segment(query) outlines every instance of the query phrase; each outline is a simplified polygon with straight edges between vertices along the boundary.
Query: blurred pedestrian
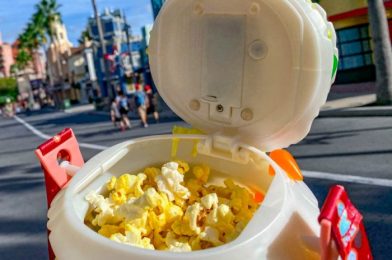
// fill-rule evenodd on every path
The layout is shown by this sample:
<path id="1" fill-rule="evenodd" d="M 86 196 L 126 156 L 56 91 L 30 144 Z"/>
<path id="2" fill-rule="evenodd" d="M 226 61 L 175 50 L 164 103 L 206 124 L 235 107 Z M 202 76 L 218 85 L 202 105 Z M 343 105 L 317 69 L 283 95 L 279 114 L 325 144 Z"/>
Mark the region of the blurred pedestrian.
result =
<path id="1" fill-rule="evenodd" d="M 111 117 L 111 121 L 112 121 L 114 126 L 117 127 L 117 123 L 120 123 L 120 128 L 123 129 L 123 126 L 121 126 L 122 122 L 121 117 L 121 115 L 119 111 L 119 107 L 116 101 L 117 100 L 113 98 L 111 104 L 111 113 L 110 111 Z"/>
<path id="2" fill-rule="evenodd" d="M 128 117 L 129 108 L 128 101 L 127 97 L 124 95 L 123 91 L 119 91 L 118 93 L 117 102 L 116 102 L 119 108 L 120 115 L 121 119 L 121 126 L 122 130 L 125 130 L 127 128 L 131 128 L 131 124 Z"/>
<path id="3" fill-rule="evenodd" d="M 5 103 L 6 103 L 3 109 L 4 114 L 3 112 L 4 117 L 9 118 L 13 117 L 14 115 L 14 109 L 11 99 L 7 97 Z"/>
<path id="4" fill-rule="evenodd" d="M 147 85 L 145 85 L 145 92 L 147 96 L 148 100 L 147 113 L 147 115 L 152 113 L 155 119 L 156 123 L 159 123 L 159 116 L 157 102 L 158 104 L 158 97 L 157 95 L 153 93 L 151 86 Z"/>
<path id="5" fill-rule="evenodd" d="M 146 104 L 148 101 L 146 95 L 141 87 L 140 83 L 135 85 L 135 90 L 136 90 L 134 94 L 135 102 L 135 106 L 136 104 L 138 114 L 142 122 L 142 125 L 146 128 L 148 127 L 147 120 L 147 113 L 146 108 L 147 110 Z"/>

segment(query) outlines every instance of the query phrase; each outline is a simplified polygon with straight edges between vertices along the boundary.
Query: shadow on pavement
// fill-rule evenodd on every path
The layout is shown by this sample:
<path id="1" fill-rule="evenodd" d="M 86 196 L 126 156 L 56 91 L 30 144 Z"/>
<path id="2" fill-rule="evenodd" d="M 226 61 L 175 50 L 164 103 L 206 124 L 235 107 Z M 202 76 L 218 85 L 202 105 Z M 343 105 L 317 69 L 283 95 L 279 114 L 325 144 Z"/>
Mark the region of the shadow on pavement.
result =
<path id="1" fill-rule="evenodd" d="M 31 242 L 33 243 L 26 244 L 4 245 L 6 246 L 0 245 L 1 259 L 4 260 L 28 259 L 48 259 L 48 255 L 47 251 L 48 251 L 46 243 L 37 243 Z"/>

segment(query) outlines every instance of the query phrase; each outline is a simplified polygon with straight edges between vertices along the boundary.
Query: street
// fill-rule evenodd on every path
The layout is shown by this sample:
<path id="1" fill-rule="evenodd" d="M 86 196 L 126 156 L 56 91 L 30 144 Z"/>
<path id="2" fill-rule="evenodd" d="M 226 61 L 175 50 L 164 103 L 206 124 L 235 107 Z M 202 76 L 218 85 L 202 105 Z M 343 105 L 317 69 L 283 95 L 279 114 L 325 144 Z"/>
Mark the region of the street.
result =
<path id="1" fill-rule="evenodd" d="M 74 113 L 54 112 L 40 113 L 36 112 L 29 116 L 19 115 L 20 120 L 0 118 L 0 196 L 0 247 L 1 259 L 42 259 L 47 256 L 46 215 L 47 211 L 43 175 L 41 168 L 33 152 L 36 147 L 44 141 L 39 135 L 43 134 L 51 136 L 69 126 L 74 130 L 79 142 L 107 147 L 129 139 L 145 136 L 170 133 L 173 125 L 187 125 L 176 117 L 164 117 L 159 124 L 151 123 L 148 129 L 141 128 L 138 121 L 132 121 L 133 129 L 122 133 L 112 125 L 107 115 L 92 112 Z M 336 177 L 361 176 L 366 184 L 369 178 L 382 180 L 378 185 L 360 184 L 347 177 L 347 182 L 338 182 L 332 178 L 314 178 L 306 177 L 305 180 L 317 197 L 321 207 L 330 186 L 337 183 L 345 186 L 353 202 L 364 215 L 365 223 L 375 259 L 388 259 L 392 252 L 392 192 L 392 169 L 391 165 L 392 153 L 392 117 L 327 118 L 317 118 L 308 137 L 300 143 L 290 148 L 301 168 L 306 171 L 329 173 Z M 86 161 L 101 150 L 81 147 L 82 152 Z M 36 130 L 34 134 L 30 129 L 26 128 L 26 123 Z"/>

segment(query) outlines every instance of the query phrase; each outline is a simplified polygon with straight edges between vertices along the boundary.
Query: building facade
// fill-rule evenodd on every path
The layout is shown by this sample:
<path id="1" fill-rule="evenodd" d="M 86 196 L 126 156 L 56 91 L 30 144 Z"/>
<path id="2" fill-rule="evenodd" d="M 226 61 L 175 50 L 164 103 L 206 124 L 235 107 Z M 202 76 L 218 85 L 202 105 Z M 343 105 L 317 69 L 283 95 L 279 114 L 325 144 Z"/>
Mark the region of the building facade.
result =
<path id="1" fill-rule="evenodd" d="M 75 102 L 85 104 L 93 101 L 94 95 L 94 89 L 96 88 L 96 84 L 97 78 L 94 64 L 94 60 L 93 51 L 91 47 L 91 42 L 84 42 L 86 43 L 76 48 L 71 48 L 71 54 L 68 58 L 67 64 L 68 66 L 69 81 L 71 86 L 71 100 Z"/>
<path id="2" fill-rule="evenodd" d="M 319 3 L 326 11 L 330 20 L 334 25 L 337 33 L 339 54 L 340 55 L 338 72 L 336 82 L 338 84 L 365 82 L 375 80 L 375 71 L 373 49 L 369 24 L 367 0 L 320 0 Z M 389 26 L 389 31 L 392 36 L 392 0 L 384 0 Z"/>
<path id="3" fill-rule="evenodd" d="M 154 20 L 155 20 L 158 15 L 159 12 L 165 1 L 166 0 L 151 0 L 151 5 L 153 10 Z"/>
<path id="4" fill-rule="evenodd" d="M 103 97 L 108 96 L 107 80 L 105 73 L 105 59 L 109 59 L 110 63 L 109 74 L 110 74 L 109 85 L 113 87 L 120 86 L 125 93 L 127 89 L 125 82 L 125 76 L 140 68 L 141 65 L 139 49 L 141 44 L 140 39 L 127 35 L 126 30 L 128 27 L 123 14 L 120 10 L 111 11 L 107 9 L 100 16 L 101 23 L 104 37 L 107 56 L 104 57 L 102 48 L 100 45 L 98 28 L 94 17 L 90 18 L 88 22 L 88 31 L 93 40 L 94 60 L 98 82 L 101 88 L 101 93 Z"/>
<path id="5" fill-rule="evenodd" d="M 11 73 L 10 72 L 11 65 L 14 64 L 14 60 L 12 51 L 12 47 L 10 44 L 4 43 L 2 41 L 0 36 L 0 77 L 9 77 Z"/>

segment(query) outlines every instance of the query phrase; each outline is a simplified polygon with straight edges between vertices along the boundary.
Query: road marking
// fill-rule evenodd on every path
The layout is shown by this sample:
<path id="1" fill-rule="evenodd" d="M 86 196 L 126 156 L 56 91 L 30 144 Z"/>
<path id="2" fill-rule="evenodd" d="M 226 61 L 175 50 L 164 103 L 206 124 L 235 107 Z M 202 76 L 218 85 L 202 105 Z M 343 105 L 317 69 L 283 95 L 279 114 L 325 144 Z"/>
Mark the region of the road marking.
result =
<path id="1" fill-rule="evenodd" d="M 51 136 L 45 134 L 40 131 L 32 126 L 22 119 L 15 115 L 14 118 L 17 121 L 22 124 L 34 134 L 42 139 L 44 139 L 46 140 L 51 138 Z"/>
<path id="2" fill-rule="evenodd" d="M 42 139 L 47 140 L 51 138 L 53 137 L 51 136 L 50 136 L 40 131 L 28 123 L 24 120 L 18 117 L 19 116 L 14 116 L 15 120 L 22 124 L 34 134 Z M 104 150 L 110 147 L 100 145 L 84 143 L 79 143 L 79 146 L 85 148 L 102 151 L 103 150 Z"/>
<path id="3" fill-rule="evenodd" d="M 343 182 L 362 184 L 369 185 L 387 187 L 392 187 L 392 180 L 376 178 L 361 177 L 359 176 L 345 175 L 330 173 L 319 172 L 311 171 L 303 171 L 303 175 L 306 177 L 311 178 L 329 180 Z"/>
<path id="4" fill-rule="evenodd" d="M 303 176 L 310 178 L 328 180 L 342 182 L 361 184 L 377 186 L 388 187 L 392 187 L 392 180 L 375 178 L 370 178 L 357 176 L 336 174 L 332 173 L 328 173 L 312 171 L 303 171 Z M 22 119 L 17 116 L 14 116 L 15 120 L 22 124 L 34 134 L 39 137 L 45 140 L 49 139 L 52 137 L 45 134 L 34 127 Z M 100 145 L 85 143 L 79 143 L 80 147 L 101 151 L 110 147 Z"/>

